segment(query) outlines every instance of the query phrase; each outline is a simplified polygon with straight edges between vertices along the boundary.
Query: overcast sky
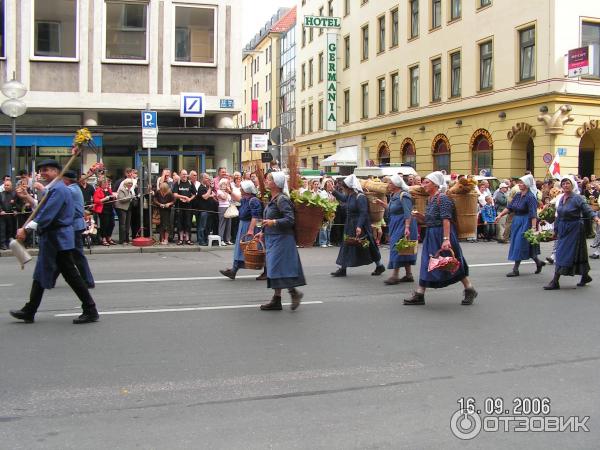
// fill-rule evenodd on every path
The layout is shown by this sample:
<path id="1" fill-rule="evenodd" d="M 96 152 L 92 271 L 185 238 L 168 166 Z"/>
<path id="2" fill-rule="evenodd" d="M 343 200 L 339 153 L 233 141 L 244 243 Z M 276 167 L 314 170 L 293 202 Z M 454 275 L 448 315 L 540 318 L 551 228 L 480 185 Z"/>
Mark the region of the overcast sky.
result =
<path id="1" fill-rule="evenodd" d="M 242 6 L 242 46 L 245 46 L 270 18 L 276 12 L 279 7 L 291 7 L 296 4 L 296 0 L 241 0 Z"/>

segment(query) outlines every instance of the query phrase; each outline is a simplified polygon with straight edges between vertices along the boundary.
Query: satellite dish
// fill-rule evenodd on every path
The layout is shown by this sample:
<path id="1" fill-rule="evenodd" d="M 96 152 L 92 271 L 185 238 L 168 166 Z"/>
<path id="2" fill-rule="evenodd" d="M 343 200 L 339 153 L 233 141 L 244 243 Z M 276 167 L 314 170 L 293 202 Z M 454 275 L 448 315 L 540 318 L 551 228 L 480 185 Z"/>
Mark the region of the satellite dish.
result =
<path id="1" fill-rule="evenodd" d="M 270 140 L 276 145 L 281 145 L 291 139 L 291 135 L 289 129 L 283 126 L 279 126 L 271 130 L 270 135 Z"/>

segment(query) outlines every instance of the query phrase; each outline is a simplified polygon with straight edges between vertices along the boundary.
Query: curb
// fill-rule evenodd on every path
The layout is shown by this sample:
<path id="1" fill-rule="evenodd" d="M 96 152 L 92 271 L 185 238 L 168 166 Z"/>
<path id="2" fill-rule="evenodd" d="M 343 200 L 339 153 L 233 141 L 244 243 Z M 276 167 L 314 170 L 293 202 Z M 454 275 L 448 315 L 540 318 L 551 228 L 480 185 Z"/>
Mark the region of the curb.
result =
<path id="1" fill-rule="evenodd" d="M 221 247 L 217 246 L 209 247 L 202 247 L 197 245 L 189 246 L 168 246 L 154 245 L 147 247 L 123 246 L 104 247 L 100 246 L 95 246 L 90 249 L 84 248 L 84 255 L 91 255 L 118 254 L 133 254 L 138 253 L 142 254 L 161 253 L 180 253 L 207 252 L 229 250 L 231 250 L 235 247 L 231 246 Z M 13 255 L 11 250 L 2 250 L 0 253 L 0 257 L 12 257 Z M 32 256 L 38 256 L 39 250 L 36 248 L 26 250 Z"/>

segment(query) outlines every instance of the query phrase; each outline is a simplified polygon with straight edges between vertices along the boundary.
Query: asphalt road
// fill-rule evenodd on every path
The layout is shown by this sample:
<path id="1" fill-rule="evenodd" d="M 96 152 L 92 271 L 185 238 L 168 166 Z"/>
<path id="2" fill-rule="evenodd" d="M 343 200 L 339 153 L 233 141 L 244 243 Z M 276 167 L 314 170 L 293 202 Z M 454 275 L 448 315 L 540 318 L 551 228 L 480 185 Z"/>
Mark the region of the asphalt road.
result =
<path id="1" fill-rule="evenodd" d="M 12 321 L 7 310 L 21 307 L 28 293 L 33 265 L 20 272 L 12 258 L 0 258 L 0 449 L 128 449 L 132 448 L 299 449 L 449 449 L 458 448 L 597 449 L 600 441 L 600 349 L 599 263 L 591 260 L 593 284 L 575 290 L 576 278 L 563 278 L 561 291 L 542 291 L 552 274 L 548 266 L 541 275 L 533 275 L 534 265 L 522 265 L 520 278 L 507 279 L 506 245 L 480 243 L 463 245 L 479 295 L 472 307 L 461 306 L 462 285 L 426 293 L 426 306 L 402 306 L 401 299 L 410 294 L 411 285 L 384 286 L 382 277 L 369 276 L 373 266 L 351 269 L 346 279 L 331 279 L 337 248 L 301 250 L 307 281 L 304 302 L 298 311 L 260 312 L 257 306 L 271 297 L 265 283 L 252 280 L 257 272 L 239 271 L 247 277 L 232 281 L 219 277 L 217 270 L 230 265 L 231 251 L 161 254 L 94 255 L 89 259 L 98 282 L 93 294 L 103 315 L 97 324 L 73 326 L 69 314 L 78 314 L 78 302 L 63 281 L 46 295 L 34 325 Z M 485 413 L 486 406 L 499 405 L 505 416 L 541 406 L 544 397 L 546 423 L 549 416 L 579 416 L 590 432 L 518 432 L 527 424 L 538 430 L 541 421 L 515 421 Z M 458 408 L 458 399 L 473 397 L 479 417 L 488 416 L 479 434 L 473 440 L 460 440 L 451 433 L 451 417 Z M 496 423 L 501 431 L 490 431 Z"/>

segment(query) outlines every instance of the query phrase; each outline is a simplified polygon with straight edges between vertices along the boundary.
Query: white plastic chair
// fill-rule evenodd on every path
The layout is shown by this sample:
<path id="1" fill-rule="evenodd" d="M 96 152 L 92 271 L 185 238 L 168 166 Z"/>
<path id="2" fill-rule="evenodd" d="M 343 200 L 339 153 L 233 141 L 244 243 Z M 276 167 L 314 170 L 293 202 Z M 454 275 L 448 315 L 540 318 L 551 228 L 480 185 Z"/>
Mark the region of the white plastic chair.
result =
<path id="1" fill-rule="evenodd" d="M 217 242 L 219 247 L 223 245 L 221 239 L 219 235 L 208 235 L 208 246 L 211 247 L 212 247 L 214 242 Z"/>

